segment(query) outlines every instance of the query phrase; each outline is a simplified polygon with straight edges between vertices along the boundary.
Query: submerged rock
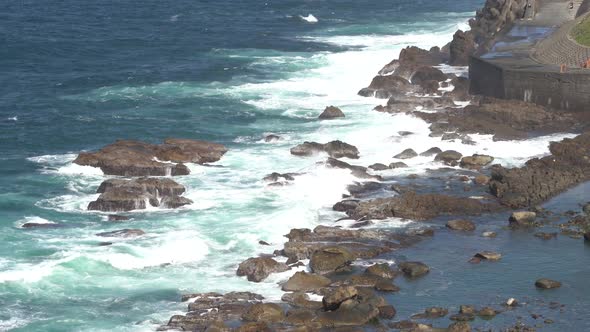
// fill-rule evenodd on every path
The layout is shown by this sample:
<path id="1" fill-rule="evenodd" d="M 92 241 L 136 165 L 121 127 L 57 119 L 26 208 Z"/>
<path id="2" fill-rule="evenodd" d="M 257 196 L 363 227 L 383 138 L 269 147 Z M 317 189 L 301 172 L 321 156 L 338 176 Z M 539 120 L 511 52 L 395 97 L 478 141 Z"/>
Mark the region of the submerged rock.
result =
<path id="1" fill-rule="evenodd" d="M 143 230 L 139 229 L 120 229 L 122 230 L 117 230 L 113 231 L 98 233 L 95 235 L 102 237 L 121 237 L 125 238 L 130 237 L 136 237 L 144 235 L 145 233 Z"/>
<path id="2" fill-rule="evenodd" d="M 325 108 L 325 110 L 319 115 L 319 119 L 324 120 L 330 119 L 341 118 L 345 117 L 345 116 L 341 109 L 337 107 L 333 106 L 329 106 Z"/>
<path id="3" fill-rule="evenodd" d="M 541 278 L 541 279 L 536 280 L 535 285 L 537 288 L 546 289 L 552 289 L 561 287 L 561 283 L 557 281 L 545 278 Z"/>
<path id="4" fill-rule="evenodd" d="M 285 263 L 280 263 L 269 257 L 257 257 L 255 258 L 250 258 L 240 264 L 237 271 L 237 276 L 246 276 L 249 281 L 259 282 L 267 278 L 270 274 L 275 273 L 283 272 L 289 270 L 289 268 Z"/>
<path id="5" fill-rule="evenodd" d="M 448 309 L 440 307 L 432 307 L 425 309 L 424 313 L 416 314 L 411 316 L 412 319 L 434 319 L 443 317 L 447 315 L 448 313 Z"/>
<path id="6" fill-rule="evenodd" d="M 265 136 L 264 141 L 268 143 L 273 142 L 279 141 L 282 138 L 279 136 L 274 134 L 270 134 L 270 135 Z"/>
<path id="7" fill-rule="evenodd" d="M 99 167 L 106 175 L 135 176 L 151 176 L 184 175 L 191 173 L 183 163 L 196 163 L 203 164 L 218 161 L 227 152 L 227 148 L 222 145 L 203 141 L 184 139 L 168 139 L 159 145 L 129 140 L 120 140 L 103 148 L 96 152 L 81 152 L 73 163 L 85 166 Z"/>
<path id="8" fill-rule="evenodd" d="M 430 268 L 425 264 L 421 262 L 403 262 L 399 264 L 400 270 L 408 277 L 414 278 L 422 276 L 426 274 L 430 271 Z"/>
<path id="9" fill-rule="evenodd" d="M 448 222 L 447 221 L 446 227 L 453 230 L 462 231 L 474 231 L 476 228 L 475 224 L 472 221 L 459 219 L 460 220 L 452 220 Z"/>

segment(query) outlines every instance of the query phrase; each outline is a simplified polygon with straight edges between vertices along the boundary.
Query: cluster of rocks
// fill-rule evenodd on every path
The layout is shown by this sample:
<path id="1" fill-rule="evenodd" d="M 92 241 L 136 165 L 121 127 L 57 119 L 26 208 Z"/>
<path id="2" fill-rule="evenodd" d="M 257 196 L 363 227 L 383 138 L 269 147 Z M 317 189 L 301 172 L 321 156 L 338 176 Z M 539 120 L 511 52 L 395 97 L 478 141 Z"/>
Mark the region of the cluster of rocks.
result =
<path id="1" fill-rule="evenodd" d="M 358 149 L 354 146 L 338 140 L 323 144 L 315 142 L 305 142 L 290 149 L 291 154 L 298 156 L 309 156 L 314 155 L 320 153 L 327 153 L 330 157 L 335 158 L 342 158 L 344 157 L 352 159 L 359 159 L 359 153 Z"/>

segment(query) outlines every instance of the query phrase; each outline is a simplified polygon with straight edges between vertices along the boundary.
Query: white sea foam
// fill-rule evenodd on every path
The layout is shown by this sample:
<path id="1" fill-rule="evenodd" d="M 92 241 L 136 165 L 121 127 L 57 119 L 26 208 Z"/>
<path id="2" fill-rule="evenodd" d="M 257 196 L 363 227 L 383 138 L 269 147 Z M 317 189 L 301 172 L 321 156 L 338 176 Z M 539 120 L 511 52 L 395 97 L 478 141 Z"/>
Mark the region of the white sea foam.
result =
<path id="1" fill-rule="evenodd" d="M 301 20 L 305 21 L 309 23 L 316 23 L 320 21 L 314 16 L 315 15 L 309 14 L 306 16 L 299 15 L 301 16 L 299 16 Z"/>
<path id="2" fill-rule="evenodd" d="M 4 271 L 0 271 L 0 283 L 11 282 L 24 282 L 28 283 L 37 282 L 52 274 L 59 265 L 70 261 L 78 257 L 80 255 L 76 253 L 71 253 L 69 254 L 56 254 L 57 258 L 49 259 L 37 264 L 26 263 L 18 264 L 12 269 Z"/>
<path id="3" fill-rule="evenodd" d="M 10 121 L 14 121 L 14 122 L 18 121 L 18 117 L 16 116 L 12 116 L 14 117 L 8 117 L 7 120 Z"/>

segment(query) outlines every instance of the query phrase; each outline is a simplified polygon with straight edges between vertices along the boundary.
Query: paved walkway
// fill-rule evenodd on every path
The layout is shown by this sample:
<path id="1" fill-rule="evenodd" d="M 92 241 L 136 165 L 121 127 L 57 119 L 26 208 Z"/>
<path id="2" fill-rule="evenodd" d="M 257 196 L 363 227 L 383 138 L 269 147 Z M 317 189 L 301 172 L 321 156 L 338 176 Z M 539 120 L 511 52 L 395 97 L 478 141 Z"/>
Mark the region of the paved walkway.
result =
<path id="1" fill-rule="evenodd" d="M 570 33 L 573 27 L 586 17 L 588 17 L 588 13 L 577 19 L 564 24 L 555 32 L 552 35 L 538 43 L 531 55 L 536 61 L 547 64 L 564 64 L 570 67 L 580 67 L 580 65 L 590 59 L 590 48 L 579 44 L 570 37 Z"/>

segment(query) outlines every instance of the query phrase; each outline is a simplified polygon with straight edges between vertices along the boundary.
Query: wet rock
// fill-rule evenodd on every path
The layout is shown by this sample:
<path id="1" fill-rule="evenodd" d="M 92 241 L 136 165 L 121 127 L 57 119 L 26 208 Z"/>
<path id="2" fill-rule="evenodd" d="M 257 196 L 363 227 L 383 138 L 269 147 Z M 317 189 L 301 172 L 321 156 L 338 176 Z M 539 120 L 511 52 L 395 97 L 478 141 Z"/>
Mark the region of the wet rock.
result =
<path id="1" fill-rule="evenodd" d="M 590 241 L 590 232 L 586 232 L 585 234 L 584 232 L 584 237 L 585 241 Z"/>
<path id="2" fill-rule="evenodd" d="M 458 30 L 454 35 L 449 49 L 450 51 L 450 59 L 449 64 L 456 66 L 465 66 L 469 65 L 469 59 L 470 55 L 474 54 L 476 50 L 476 44 L 472 32 L 463 32 L 462 30 Z"/>
<path id="3" fill-rule="evenodd" d="M 448 222 L 447 221 L 446 227 L 453 230 L 462 231 L 474 231 L 476 228 L 475 224 L 472 221 L 459 219 L 457 220 L 452 220 Z"/>
<path id="4" fill-rule="evenodd" d="M 486 231 L 482 233 L 482 235 L 483 237 L 494 238 L 497 236 L 497 233 L 492 231 Z"/>
<path id="5" fill-rule="evenodd" d="M 407 131 L 398 131 L 398 135 L 403 136 L 409 136 L 414 134 L 413 132 Z"/>
<path id="6" fill-rule="evenodd" d="M 353 175 L 360 178 L 373 179 L 382 179 L 378 176 L 367 174 L 367 168 L 362 166 L 352 165 L 334 158 L 327 158 L 326 165 L 330 167 L 344 169 L 349 169 Z"/>
<path id="7" fill-rule="evenodd" d="M 21 228 L 26 229 L 31 229 L 46 228 L 44 229 L 51 228 L 59 228 L 63 227 L 63 225 L 55 223 L 39 223 L 31 222 L 27 222 L 21 225 Z"/>
<path id="8" fill-rule="evenodd" d="M 590 131 L 571 139 L 565 139 L 560 142 L 554 142 L 550 143 L 549 149 L 552 154 L 540 159 L 535 158 L 528 161 L 524 167 L 509 169 L 498 166 L 492 167 L 492 180 L 490 184 L 490 192 L 500 199 L 501 203 L 512 208 L 524 207 L 538 204 L 572 186 L 590 179 Z"/>
<path id="9" fill-rule="evenodd" d="M 394 156 L 394 158 L 399 159 L 410 159 L 415 157 L 419 155 L 412 149 L 407 149 Z"/>
<path id="10" fill-rule="evenodd" d="M 338 310 L 323 312 L 319 313 L 316 320 L 322 326 L 328 329 L 343 326 L 361 326 L 371 321 L 379 316 L 379 311 L 378 307 L 369 303 L 364 303 L 353 300 L 348 300 L 340 304 Z"/>
<path id="11" fill-rule="evenodd" d="M 497 315 L 498 312 L 494 309 L 490 307 L 485 307 L 478 311 L 478 316 L 479 316 L 485 319 L 489 319 Z"/>
<path id="12" fill-rule="evenodd" d="M 561 287 L 561 283 L 557 281 L 545 278 L 541 278 L 541 279 L 536 280 L 535 285 L 537 288 L 544 289 L 552 289 Z"/>
<path id="13" fill-rule="evenodd" d="M 483 251 L 474 255 L 474 258 L 477 258 L 483 260 L 497 261 L 501 259 L 501 254 L 495 252 L 489 251 Z"/>
<path id="14" fill-rule="evenodd" d="M 535 237 L 545 240 L 548 240 L 552 239 L 557 238 L 557 233 L 555 232 L 551 233 L 539 232 L 534 234 Z"/>
<path id="15" fill-rule="evenodd" d="M 402 162 L 393 162 L 395 163 L 390 163 L 389 166 L 390 169 L 405 168 L 409 167 L 408 166 L 408 165 Z"/>
<path id="16" fill-rule="evenodd" d="M 374 288 L 378 291 L 387 292 L 397 292 L 401 289 L 399 287 L 395 285 L 389 280 L 380 280 L 375 283 L 375 284 Z"/>
<path id="17" fill-rule="evenodd" d="M 103 148 L 96 152 L 81 152 L 73 163 L 85 166 L 99 167 L 106 175 L 135 176 L 151 176 L 184 175 L 191 173 L 183 163 L 196 163 L 203 164 L 218 161 L 228 150 L 223 145 L 202 141 L 183 139 L 166 139 L 163 144 L 158 145 L 128 140 L 120 140 Z"/>
<path id="18" fill-rule="evenodd" d="M 396 95 L 401 95 L 405 94 L 409 92 L 415 92 L 416 88 L 410 84 L 410 83 L 407 79 L 394 75 L 389 75 L 387 76 L 378 76 L 374 77 L 368 88 L 361 89 L 358 94 L 362 96 L 369 97 L 373 97 L 385 99 L 389 98 Z"/>
<path id="19" fill-rule="evenodd" d="M 426 274 L 430 271 L 430 268 L 425 264 L 421 262 L 403 262 L 399 264 L 400 271 L 401 270 L 407 277 L 414 278 L 422 276 Z"/>
<path id="20" fill-rule="evenodd" d="M 478 184 L 479 185 L 488 185 L 490 181 L 490 177 L 489 177 L 485 175 L 480 175 L 482 174 L 478 175 L 474 178 L 474 183 Z"/>
<path id="21" fill-rule="evenodd" d="M 437 147 L 433 147 L 429 149 L 421 153 L 420 152 L 420 156 L 424 156 L 429 157 L 434 155 L 435 156 L 443 151 L 439 148 Z"/>
<path id="22" fill-rule="evenodd" d="M 481 213 L 496 210 L 497 206 L 483 203 L 474 199 L 457 197 L 438 194 L 429 194 L 419 195 L 412 192 L 407 192 L 400 195 L 388 198 L 381 198 L 373 200 L 360 202 L 357 208 L 346 213 L 351 217 L 357 220 L 361 218 L 376 219 L 384 219 L 392 217 L 403 218 L 415 220 L 428 220 L 443 215 L 476 215 Z"/>
<path id="23" fill-rule="evenodd" d="M 110 221 L 114 221 L 112 222 L 119 221 L 126 221 L 130 220 L 130 217 L 126 216 L 118 215 L 109 215 L 107 220 Z"/>
<path id="24" fill-rule="evenodd" d="M 109 246 L 113 244 L 113 242 L 100 242 L 99 241 L 98 246 Z"/>
<path id="25" fill-rule="evenodd" d="M 347 248 L 336 246 L 327 246 L 329 247 L 324 247 L 314 252 L 310 259 L 310 267 L 313 273 L 324 274 L 336 271 L 336 270 L 341 269 L 349 265 L 354 258 L 353 254 Z"/>
<path id="26" fill-rule="evenodd" d="M 456 165 L 461 158 L 462 158 L 462 154 L 456 151 L 452 150 L 448 150 L 438 153 L 435 157 L 435 161 L 439 161 L 449 165 Z"/>
<path id="27" fill-rule="evenodd" d="M 384 306 L 379 306 L 378 308 L 379 312 L 379 316 L 380 318 L 389 320 L 394 318 L 396 314 L 396 309 L 391 305 L 386 305 Z"/>
<path id="28" fill-rule="evenodd" d="M 429 66 L 421 66 L 415 70 L 410 79 L 411 83 L 417 85 L 421 85 L 427 82 L 434 81 L 437 85 L 438 89 L 438 82 L 444 81 L 448 78 L 442 71 L 436 68 Z"/>
<path id="29" fill-rule="evenodd" d="M 337 203 L 333 206 L 333 210 L 336 211 L 341 212 L 345 212 L 353 210 L 358 206 L 359 202 L 358 200 L 344 200 Z"/>
<path id="30" fill-rule="evenodd" d="M 271 246 L 270 245 L 268 242 L 261 240 L 257 242 L 261 245 L 267 246 Z"/>
<path id="31" fill-rule="evenodd" d="M 291 149 L 291 154 L 299 156 L 310 156 L 318 153 L 323 152 L 327 153 L 330 157 L 335 158 L 342 158 L 344 157 L 354 159 L 359 159 L 359 152 L 356 147 L 346 143 L 339 141 L 333 141 L 328 143 L 324 144 L 313 142 L 305 142 Z"/>
<path id="32" fill-rule="evenodd" d="M 268 143 L 273 142 L 275 142 L 281 140 L 281 137 L 277 135 L 273 134 L 272 134 L 265 136 L 264 141 Z"/>
<path id="33" fill-rule="evenodd" d="M 377 276 L 386 279 L 393 279 L 397 276 L 398 272 L 398 271 L 393 269 L 386 263 L 380 263 L 369 266 L 365 271 L 365 274 Z"/>
<path id="34" fill-rule="evenodd" d="M 330 119 L 341 118 L 345 117 L 345 116 L 341 109 L 337 107 L 333 106 L 329 106 L 325 108 L 325 110 L 319 115 L 319 119 L 324 120 Z"/>
<path id="35" fill-rule="evenodd" d="M 584 205 L 582 209 L 584 213 L 584 214 L 589 215 L 590 215 L 590 202 L 585 204 Z"/>
<path id="36" fill-rule="evenodd" d="M 536 218 L 536 214 L 535 212 L 527 211 L 520 211 L 518 212 L 513 212 L 509 218 L 509 222 L 511 226 L 531 226 L 534 222 Z"/>
<path id="37" fill-rule="evenodd" d="M 510 307 L 514 307 L 518 305 L 518 301 L 514 298 L 510 298 L 506 301 L 505 305 Z"/>
<path id="38" fill-rule="evenodd" d="M 466 322 L 457 322 L 450 324 L 447 329 L 447 332 L 471 332 L 471 328 L 469 324 Z"/>
<path id="39" fill-rule="evenodd" d="M 464 314 L 474 314 L 475 312 L 475 307 L 471 305 L 460 305 L 459 312 L 459 313 Z"/>
<path id="40" fill-rule="evenodd" d="M 476 169 L 487 165 L 491 163 L 494 159 L 493 157 L 486 155 L 485 155 L 473 154 L 475 155 L 463 157 L 460 162 L 460 166 L 464 168 Z"/>
<path id="41" fill-rule="evenodd" d="M 380 163 L 376 163 L 371 165 L 370 164 L 369 168 L 376 171 L 381 171 L 389 169 L 390 168 L 386 165 Z"/>
<path id="42" fill-rule="evenodd" d="M 344 286 L 331 289 L 325 294 L 322 301 L 324 309 L 328 311 L 335 310 L 339 308 L 342 302 L 355 298 L 358 294 L 357 289 L 351 286 Z"/>
<path id="43" fill-rule="evenodd" d="M 431 307 L 426 309 L 424 309 L 426 310 L 422 313 L 411 316 L 412 319 L 434 319 L 443 317 L 447 315 L 448 313 L 448 309 L 440 307 Z"/>
<path id="44" fill-rule="evenodd" d="M 139 178 L 131 180 L 115 179 L 110 179 L 103 182 L 96 191 L 101 194 L 96 201 L 90 202 L 88 206 L 88 210 L 98 210 L 108 212 L 113 212 L 128 211 L 147 208 L 148 204 L 154 207 L 162 206 L 168 208 L 174 208 L 193 203 L 188 199 L 179 197 L 186 190 L 183 186 L 168 178 Z"/>
<path id="45" fill-rule="evenodd" d="M 122 230 L 118 230 L 106 232 L 97 233 L 96 235 L 102 237 L 121 237 L 125 238 L 132 237 L 136 237 L 144 235 L 145 233 L 143 230 L 139 229 L 120 229 Z"/>
<path id="46" fill-rule="evenodd" d="M 314 291 L 327 286 L 331 284 L 331 280 L 323 276 L 316 274 L 309 274 L 305 272 L 299 272 L 295 273 L 289 280 L 282 285 L 282 291 L 302 291 L 306 292 L 310 291 Z"/>
<path id="47" fill-rule="evenodd" d="M 405 321 L 400 321 L 389 324 L 389 326 L 393 329 L 405 331 L 413 331 L 413 330 L 418 328 L 419 324 L 415 322 L 408 320 L 403 320 Z"/>
<path id="48" fill-rule="evenodd" d="M 284 312 L 282 308 L 278 304 L 270 303 L 256 303 L 249 307 L 247 311 L 242 315 L 242 319 L 247 322 L 277 322 L 281 321 L 284 317 Z"/>
<path id="49" fill-rule="evenodd" d="M 294 307 L 299 308 L 314 309 L 314 310 L 323 308 L 322 302 L 316 301 L 311 301 L 307 293 L 301 292 L 295 292 L 293 293 L 286 293 L 282 296 L 281 300 L 289 304 Z"/>
<path id="50" fill-rule="evenodd" d="M 471 321 L 475 319 L 475 315 L 472 313 L 458 313 L 460 314 L 455 314 L 450 316 L 449 319 L 454 321 L 463 322 Z"/>
<path id="51" fill-rule="evenodd" d="M 273 259 L 269 257 L 257 257 L 253 258 L 250 258 L 240 264 L 237 270 L 237 276 L 247 276 L 248 281 L 259 282 L 267 278 L 270 274 L 283 272 L 289 270 L 289 268 L 286 264 L 278 262 Z"/>

